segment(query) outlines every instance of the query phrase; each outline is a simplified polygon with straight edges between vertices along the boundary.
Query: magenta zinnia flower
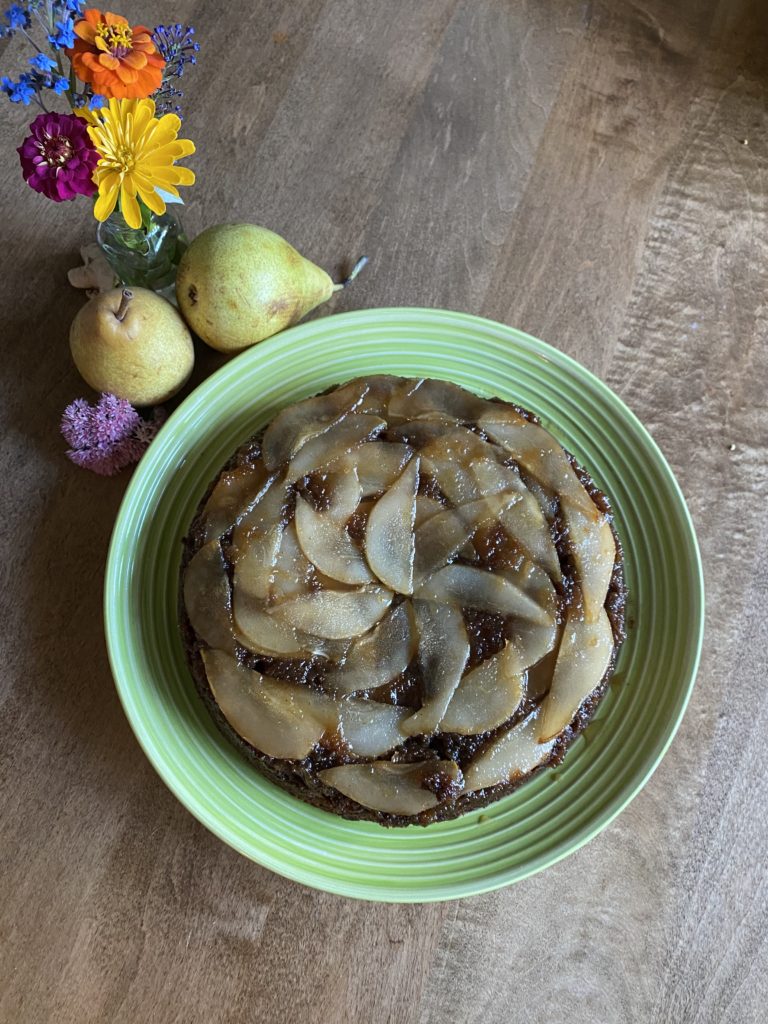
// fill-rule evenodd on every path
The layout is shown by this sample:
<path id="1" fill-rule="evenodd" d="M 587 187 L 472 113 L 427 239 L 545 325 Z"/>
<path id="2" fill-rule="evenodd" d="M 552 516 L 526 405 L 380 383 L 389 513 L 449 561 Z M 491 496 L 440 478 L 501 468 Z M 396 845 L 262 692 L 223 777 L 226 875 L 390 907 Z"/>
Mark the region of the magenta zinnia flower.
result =
<path id="1" fill-rule="evenodd" d="M 42 113 L 30 125 L 31 134 L 18 149 L 24 178 L 32 188 L 57 202 L 74 199 L 77 195 L 92 196 L 97 189 L 92 176 L 100 156 L 88 137 L 86 121 L 74 115 L 53 113 Z"/>

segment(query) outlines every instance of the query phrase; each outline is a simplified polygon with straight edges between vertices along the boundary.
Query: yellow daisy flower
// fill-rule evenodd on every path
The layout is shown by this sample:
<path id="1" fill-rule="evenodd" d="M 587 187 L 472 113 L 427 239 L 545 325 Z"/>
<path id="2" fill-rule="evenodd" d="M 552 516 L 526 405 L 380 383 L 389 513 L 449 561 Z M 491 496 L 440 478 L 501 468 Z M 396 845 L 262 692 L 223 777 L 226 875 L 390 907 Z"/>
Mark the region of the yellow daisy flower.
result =
<path id="1" fill-rule="evenodd" d="M 159 119 L 155 117 L 155 103 L 150 99 L 109 99 L 109 105 L 87 115 L 89 137 L 101 157 L 93 175 L 98 188 L 98 197 L 93 211 L 98 221 L 105 221 L 114 210 L 119 198 L 121 212 L 130 228 L 140 228 L 142 220 L 138 197 L 153 213 L 162 214 L 166 209 L 166 203 L 157 192 L 157 188 L 178 197 L 177 185 L 193 185 L 196 176 L 189 168 L 175 166 L 175 161 L 195 152 L 195 145 L 189 140 L 176 138 L 182 122 L 175 114 L 166 114 Z"/>

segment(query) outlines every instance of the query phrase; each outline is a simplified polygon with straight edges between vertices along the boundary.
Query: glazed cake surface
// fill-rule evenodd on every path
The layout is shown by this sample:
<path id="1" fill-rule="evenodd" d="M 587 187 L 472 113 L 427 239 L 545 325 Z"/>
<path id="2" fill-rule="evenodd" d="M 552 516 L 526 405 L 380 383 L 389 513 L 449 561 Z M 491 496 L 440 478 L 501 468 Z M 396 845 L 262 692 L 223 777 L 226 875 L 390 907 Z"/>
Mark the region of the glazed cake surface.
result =
<path id="1" fill-rule="evenodd" d="M 353 380 L 282 410 L 266 428 L 236 451 L 204 496 L 186 538 L 180 581 L 180 620 L 185 649 L 198 691 L 222 731 L 262 773 L 292 794 L 333 813 L 389 825 L 426 824 L 460 815 L 504 796 L 547 765 L 557 763 L 600 705 L 624 634 L 624 588 L 621 551 L 608 499 L 534 415 L 512 404 L 479 396 L 446 381 L 380 376 Z"/>

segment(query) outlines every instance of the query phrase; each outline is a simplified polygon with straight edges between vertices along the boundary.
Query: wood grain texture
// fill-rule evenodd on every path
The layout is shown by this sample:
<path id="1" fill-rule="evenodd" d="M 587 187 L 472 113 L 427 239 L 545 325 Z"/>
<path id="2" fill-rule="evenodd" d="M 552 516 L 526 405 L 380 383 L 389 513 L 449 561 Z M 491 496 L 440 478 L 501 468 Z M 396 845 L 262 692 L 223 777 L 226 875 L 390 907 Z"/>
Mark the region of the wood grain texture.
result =
<path id="1" fill-rule="evenodd" d="M 0 682 L 0 1016 L 2 1024 L 182 1023 L 540 1024 L 558 1018 L 614 1024 L 749 1024 L 763 1021 L 768 1000 L 768 828 L 766 663 L 768 580 L 768 313 L 768 31 L 763 0 L 546 0 L 518 5 L 504 0 L 263 0 L 217 5 L 181 0 L 171 9 L 136 2 L 120 9 L 137 19 L 192 21 L 203 46 L 199 68 L 187 78 L 187 132 L 199 144 L 186 218 L 192 232 L 226 219 L 250 219 L 274 227 L 317 262 L 337 271 L 364 250 L 374 258 L 363 279 L 319 313 L 379 305 L 445 306 L 494 317 L 544 337 L 597 371 L 644 420 L 668 457 L 689 500 L 703 550 L 708 592 L 707 640 L 699 680 L 679 736 L 649 785 L 616 822 L 577 855 L 511 889 L 460 903 L 409 907 L 359 904 L 301 888 L 245 861 L 206 832 L 161 785 L 132 737 L 112 687 L 102 636 L 101 589 L 108 538 L 128 476 L 103 481 L 67 463 L 56 423 L 65 404 L 84 390 L 69 360 L 65 328 L 82 300 L 64 282 L 78 245 L 94 231 L 86 204 L 48 204 L 21 183 L 15 152 L 29 111 L 6 105 L 0 135 L 2 221 L 0 333 L 3 343 L 0 521 L 3 673 Z M 219 355 L 200 351 L 195 381 L 221 363 Z"/>

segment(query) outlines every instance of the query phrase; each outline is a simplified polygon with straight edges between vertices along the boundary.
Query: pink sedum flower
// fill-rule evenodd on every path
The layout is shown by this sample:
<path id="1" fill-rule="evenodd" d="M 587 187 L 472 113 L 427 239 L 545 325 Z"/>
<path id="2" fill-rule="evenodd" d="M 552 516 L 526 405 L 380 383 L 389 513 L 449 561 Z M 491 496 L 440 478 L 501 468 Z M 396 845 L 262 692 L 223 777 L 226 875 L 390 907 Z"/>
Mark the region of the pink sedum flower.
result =
<path id="1" fill-rule="evenodd" d="M 18 149 L 24 178 L 32 188 L 57 202 L 74 199 L 77 195 L 92 196 L 98 189 L 92 177 L 100 156 L 88 137 L 86 121 L 74 115 L 53 113 L 42 113 L 30 125 L 31 133 Z"/>
<path id="2" fill-rule="evenodd" d="M 144 420 L 129 402 L 112 394 L 102 394 L 95 406 L 91 406 L 85 399 L 76 399 L 64 410 L 60 430 L 70 447 L 66 454 L 74 463 L 99 475 L 111 476 L 139 460 L 165 419 L 165 411 L 161 408 L 155 409 L 151 420 Z"/>

